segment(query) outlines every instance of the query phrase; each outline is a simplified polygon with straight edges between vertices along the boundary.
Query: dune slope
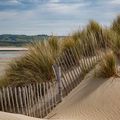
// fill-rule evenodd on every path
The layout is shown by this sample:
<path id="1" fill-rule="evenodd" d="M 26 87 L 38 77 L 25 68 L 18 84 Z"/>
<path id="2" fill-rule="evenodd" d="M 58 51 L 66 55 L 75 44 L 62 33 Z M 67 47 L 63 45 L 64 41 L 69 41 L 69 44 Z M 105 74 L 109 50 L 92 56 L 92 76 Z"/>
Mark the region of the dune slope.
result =
<path id="1" fill-rule="evenodd" d="M 18 114 L 14 114 L 10 113 L 0 112 L 0 120 L 44 120 L 46 119 L 42 119 L 30 117 L 23 115 Z"/>
<path id="2" fill-rule="evenodd" d="M 47 116 L 47 118 L 56 120 L 60 119 L 61 120 L 119 120 L 120 118 L 120 78 L 115 78 L 105 79 L 95 78 L 94 79 L 93 74 L 88 74 L 85 79 L 81 82 L 79 86 L 76 88 L 65 98 L 61 104 L 54 109 L 54 111 Z"/>
<path id="3" fill-rule="evenodd" d="M 58 105 L 46 118 L 46 119 L 53 120 L 119 120 L 120 118 L 120 78 L 113 78 L 113 77 L 109 79 L 102 79 L 94 77 L 93 73 L 89 73 L 85 78 L 69 95 L 63 99 L 63 102 Z M 28 117 L 23 115 L 13 114 L 8 113 L 0 112 L 0 120 L 39 120 L 36 118 Z M 38 119 L 41 120 L 43 119 Z"/>

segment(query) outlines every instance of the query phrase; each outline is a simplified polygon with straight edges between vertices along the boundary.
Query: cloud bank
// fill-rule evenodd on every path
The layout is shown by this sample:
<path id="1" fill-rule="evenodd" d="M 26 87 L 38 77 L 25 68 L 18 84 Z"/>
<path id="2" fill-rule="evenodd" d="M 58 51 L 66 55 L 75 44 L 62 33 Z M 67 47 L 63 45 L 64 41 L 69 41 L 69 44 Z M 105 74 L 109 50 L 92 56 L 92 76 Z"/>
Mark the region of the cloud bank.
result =
<path id="1" fill-rule="evenodd" d="M 53 33 L 59 35 L 65 35 L 69 32 L 76 29 L 81 26 L 84 26 L 90 19 L 94 19 L 105 25 L 109 25 L 112 20 L 115 16 L 119 14 L 120 10 L 120 0 L 70 0 L 0 0 L 0 34 L 32 34 L 30 35 L 37 34 L 49 34 Z"/>

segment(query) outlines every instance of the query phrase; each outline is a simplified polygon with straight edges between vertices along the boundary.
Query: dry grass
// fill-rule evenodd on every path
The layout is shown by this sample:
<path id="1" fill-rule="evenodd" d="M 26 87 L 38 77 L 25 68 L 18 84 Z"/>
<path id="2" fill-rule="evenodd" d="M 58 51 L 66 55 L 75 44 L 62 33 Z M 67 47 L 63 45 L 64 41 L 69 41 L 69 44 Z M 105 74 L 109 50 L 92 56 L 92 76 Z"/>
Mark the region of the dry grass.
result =
<path id="1" fill-rule="evenodd" d="M 79 42 L 77 45 L 77 43 L 73 38 L 69 36 L 70 37 L 67 37 L 63 40 L 61 45 L 63 46 L 61 46 L 62 50 L 62 54 L 60 58 L 63 64 L 66 65 L 67 70 L 68 69 L 72 67 L 73 67 L 73 63 L 74 65 L 78 64 L 79 59 L 77 55 L 78 54 L 77 51 L 76 46 L 78 46 Z"/>
<path id="2" fill-rule="evenodd" d="M 97 41 L 95 36 L 92 32 L 85 30 L 83 32 L 82 30 L 81 37 L 81 55 L 83 56 L 87 56 L 85 57 L 89 56 L 87 57 L 91 56 L 94 56 L 95 55 L 98 48 Z"/>
<path id="3" fill-rule="evenodd" d="M 111 48 L 116 56 L 117 56 L 118 60 L 120 57 L 120 36 L 118 34 L 114 34 L 114 38 L 112 42 L 112 47 Z"/>
<path id="4" fill-rule="evenodd" d="M 115 18 L 117 19 L 114 19 L 113 24 L 112 22 L 111 29 L 113 30 L 120 35 L 120 15 L 119 15 Z"/>
<path id="5" fill-rule="evenodd" d="M 112 49 L 115 54 L 119 59 L 120 57 L 120 16 L 119 14 L 116 18 L 115 20 L 114 18 L 113 24 L 112 22 L 111 29 L 112 29 L 114 34 L 113 45 Z"/>
<path id="6" fill-rule="evenodd" d="M 100 30 L 101 32 L 102 27 L 99 23 L 93 20 L 92 19 L 86 27 L 87 30 L 94 33 L 98 33 Z M 96 34 L 96 35 L 97 35 L 98 34 Z"/>
<path id="7" fill-rule="evenodd" d="M 52 66 L 54 63 L 54 56 L 47 44 L 46 41 L 42 41 L 44 42 L 38 42 L 34 43 L 31 45 L 29 45 L 29 51 L 24 57 L 17 59 L 11 63 L 9 64 L 9 68 L 7 69 L 6 74 L 4 78 L 4 81 L 9 81 L 9 85 L 18 85 L 31 83 L 36 82 L 50 81 L 51 80 L 54 78 L 53 69 L 52 71 Z M 8 85 L 8 82 L 7 83 Z"/>
<path id="8" fill-rule="evenodd" d="M 93 21 L 90 21 L 86 28 L 87 34 L 88 34 L 88 38 L 91 39 L 91 33 L 93 37 L 94 35 L 94 42 L 95 40 L 97 47 L 96 45 L 97 48 L 95 49 L 104 49 L 104 50 L 108 48 L 109 48 L 112 43 L 112 41 L 114 38 L 113 39 L 114 35 L 114 32 L 108 28 L 101 27 L 103 26 L 101 25 L 95 21 L 91 20 Z"/>
<path id="9" fill-rule="evenodd" d="M 120 38 L 118 34 L 120 30 L 119 31 L 120 25 L 120 16 L 118 16 L 116 20 L 115 19 L 111 28 L 104 28 L 99 24 L 95 21 L 90 21 L 88 25 L 82 30 L 81 31 L 79 30 L 75 32 L 67 37 L 63 38 L 63 40 L 59 40 L 57 37 L 53 36 L 50 37 L 48 41 L 44 41 L 32 43 L 28 46 L 29 50 L 27 54 L 24 56 L 10 63 L 9 67 L 6 72 L 6 74 L 2 80 L 0 80 L 0 84 L 3 85 L 3 84 L 16 85 L 26 84 L 34 82 L 38 82 L 49 81 L 54 79 L 54 74 L 52 69 L 52 65 L 54 64 L 57 57 L 60 57 L 60 61 L 62 58 L 62 63 L 65 64 L 67 69 L 74 67 L 79 64 L 80 64 L 80 60 L 83 59 L 85 60 L 89 58 L 89 57 L 93 57 L 97 55 L 101 52 L 104 52 L 110 50 L 108 49 L 112 49 L 114 53 L 118 56 L 120 56 Z M 103 61 L 101 63 L 101 68 L 100 72 L 102 77 L 108 77 L 112 76 L 116 74 L 115 63 L 115 59 L 112 53 L 110 52 L 111 53 L 107 54 Z M 86 66 L 84 70 L 88 72 L 88 70 Z M 89 63 L 82 63 L 87 65 Z"/>
<path id="10" fill-rule="evenodd" d="M 69 36 L 70 37 L 66 37 L 62 42 L 62 46 L 60 47 L 62 47 L 62 51 L 63 51 L 73 48 L 76 44 L 76 42 Z"/>
<path id="11" fill-rule="evenodd" d="M 108 54 L 107 52 L 104 58 L 101 62 L 100 64 L 100 68 L 99 72 L 100 74 L 99 73 L 100 77 L 108 78 L 114 76 L 116 76 L 117 75 L 116 68 L 115 56 L 114 56 L 113 52 L 109 52 Z"/>
<path id="12" fill-rule="evenodd" d="M 53 36 L 52 35 L 49 39 L 47 44 L 49 45 L 46 47 L 49 47 L 49 51 L 50 50 L 52 54 L 54 59 L 59 56 L 59 55 L 61 52 L 61 42 L 57 37 Z"/>

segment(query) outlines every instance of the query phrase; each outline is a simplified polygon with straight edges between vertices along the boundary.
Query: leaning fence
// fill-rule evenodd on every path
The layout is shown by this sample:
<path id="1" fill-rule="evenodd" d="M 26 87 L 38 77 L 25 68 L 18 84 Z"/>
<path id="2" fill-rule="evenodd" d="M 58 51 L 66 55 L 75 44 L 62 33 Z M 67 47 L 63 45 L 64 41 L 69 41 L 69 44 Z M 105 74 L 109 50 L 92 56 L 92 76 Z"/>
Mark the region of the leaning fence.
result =
<path id="1" fill-rule="evenodd" d="M 100 47 L 97 43 L 97 47 L 91 42 L 88 47 L 85 42 L 85 44 L 83 44 L 82 49 L 83 50 L 79 49 L 79 45 L 76 45 L 75 47 L 68 49 L 63 52 L 59 58 L 57 58 L 55 63 L 53 66 L 53 68 L 56 78 L 54 81 L 45 82 L 41 83 L 35 83 L 27 85 L 16 87 L 10 87 L 12 86 L 0 88 L 0 111 L 23 114 L 26 115 L 34 117 L 42 118 L 49 114 L 52 110 L 52 109 L 56 107 L 58 103 L 60 103 L 64 97 L 70 93 L 81 81 L 84 77 L 86 73 L 90 71 L 102 58 L 104 54 L 105 50 L 100 48 Z M 96 42 L 95 40 L 94 43 Z M 87 48 L 88 50 L 85 49 Z"/>
<path id="2" fill-rule="evenodd" d="M 6 112 L 17 113 L 26 115 L 30 116 L 37 117 L 41 118 L 48 114 L 60 101 L 60 99 L 57 91 L 58 91 L 57 87 L 57 83 L 55 82 L 53 83 L 49 82 L 45 82 L 41 84 L 39 83 L 31 84 L 26 86 L 16 87 L 10 87 L 2 88 L 0 91 L 0 104 L 1 110 Z"/>

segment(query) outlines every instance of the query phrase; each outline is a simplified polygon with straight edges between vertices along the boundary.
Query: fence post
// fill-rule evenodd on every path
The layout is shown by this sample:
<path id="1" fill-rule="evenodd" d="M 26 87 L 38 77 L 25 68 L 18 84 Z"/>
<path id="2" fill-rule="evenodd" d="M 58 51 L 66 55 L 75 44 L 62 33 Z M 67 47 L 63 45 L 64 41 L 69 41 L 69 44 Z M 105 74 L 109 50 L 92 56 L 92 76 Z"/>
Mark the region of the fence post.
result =
<path id="1" fill-rule="evenodd" d="M 56 65 L 58 64 L 53 64 L 53 67 L 52 65 L 54 73 L 58 84 L 58 93 L 60 98 L 60 102 L 62 99 L 62 92 L 61 79 L 61 70 L 60 66 Z"/>

